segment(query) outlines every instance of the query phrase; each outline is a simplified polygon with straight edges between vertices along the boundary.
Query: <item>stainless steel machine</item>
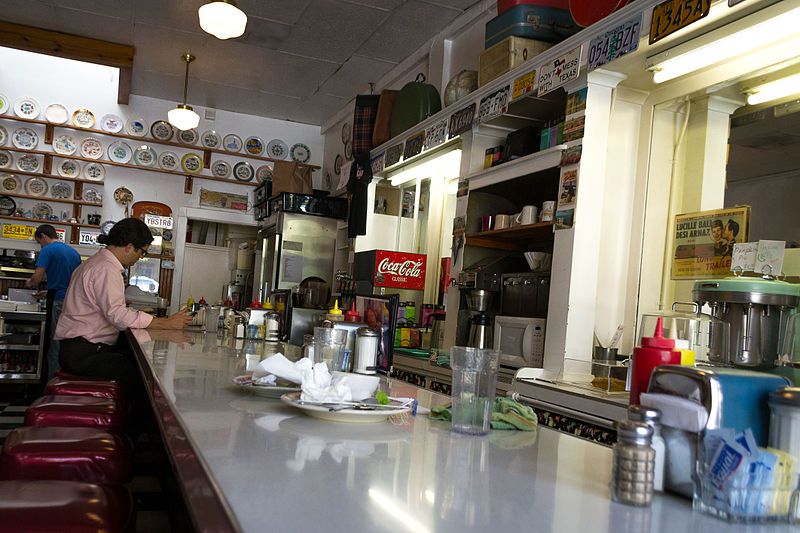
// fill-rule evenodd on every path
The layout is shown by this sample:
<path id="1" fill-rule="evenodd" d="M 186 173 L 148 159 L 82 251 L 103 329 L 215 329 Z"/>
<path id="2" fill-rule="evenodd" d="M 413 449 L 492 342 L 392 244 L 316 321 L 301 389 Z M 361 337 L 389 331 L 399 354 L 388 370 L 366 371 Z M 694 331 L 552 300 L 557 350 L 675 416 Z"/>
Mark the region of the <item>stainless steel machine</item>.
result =
<path id="1" fill-rule="evenodd" d="M 728 349 L 711 345 L 707 356 L 713 364 L 766 369 L 774 367 L 786 328 L 788 318 L 797 313 L 800 302 L 800 286 L 769 278 L 735 277 L 718 280 L 696 281 L 693 291 L 693 300 L 700 305 L 708 304 L 711 309 L 711 315 L 729 324 L 729 336 Z M 718 336 L 712 335 L 712 340 Z"/>

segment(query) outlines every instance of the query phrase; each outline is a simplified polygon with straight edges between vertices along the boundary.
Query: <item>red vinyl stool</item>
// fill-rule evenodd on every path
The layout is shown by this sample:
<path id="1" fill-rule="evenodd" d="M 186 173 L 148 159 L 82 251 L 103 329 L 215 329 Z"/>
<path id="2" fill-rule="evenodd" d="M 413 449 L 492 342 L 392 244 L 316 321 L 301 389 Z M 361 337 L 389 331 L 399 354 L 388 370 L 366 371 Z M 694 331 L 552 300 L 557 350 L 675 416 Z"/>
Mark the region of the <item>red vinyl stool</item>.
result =
<path id="1" fill-rule="evenodd" d="M 84 376 L 77 375 L 68 373 L 62 370 L 58 370 L 54 372 L 54 377 L 59 378 L 70 380 L 91 381 L 110 381 L 116 384 L 116 381 L 110 380 L 103 378 L 99 378 Z"/>
<path id="2" fill-rule="evenodd" d="M 95 533 L 99 531 L 118 532 L 135 531 L 135 508 L 131 494 L 128 489 L 120 486 L 100 485 L 68 481 L 52 481 L 2 480 L 0 484 L 0 532 L 48 533 L 57 531 L 64 533 Z"/>
<path id="3" fill-rule="evenodd" d="M 120 384 L 114 381 L 103 380 L 67 379 L 65 378 L 55 377 L 46 384 L 44 395 L 75 395 L 111 399 L 119 401 L 123 401 L 124 394 Z"/>
<path id="4" fill-rule="evenodd" d="M 0 479 L 11 480 L 60 480 L 104 484 L 123 484 L 129 482 L 132 476 L 132 449 L 127 437 L 111 434 L 105 431 L 93 428 L 65 427 L 22 427 L 9 432 L 0 455 Z"/>
<path id="5" fill-rule="evenodd" d="M 124 428 L 124 418 L 123 411 L 115 400 L 85 396 L 63 395 L 47 395 L 36 399 L 25 412 L 25 425 L 40 427 L 92 427 L 112 432 L 121 432 Z"/>

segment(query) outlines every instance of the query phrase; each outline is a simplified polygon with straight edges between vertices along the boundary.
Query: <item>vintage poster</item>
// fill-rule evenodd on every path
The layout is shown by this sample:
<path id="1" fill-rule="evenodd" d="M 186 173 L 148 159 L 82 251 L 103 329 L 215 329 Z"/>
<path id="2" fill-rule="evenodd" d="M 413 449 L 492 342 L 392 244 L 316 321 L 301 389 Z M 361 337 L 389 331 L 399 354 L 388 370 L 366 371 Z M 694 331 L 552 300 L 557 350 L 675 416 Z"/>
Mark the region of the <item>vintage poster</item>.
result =
<path id="1" fill-rule="evenodd" d="M 213 191 L 205 189 L 201 189 L 200 196 L 200 205 L 204 207 L 208 207 L 230 209 L 241 211 L 247 211 L 248 207 L 248 196 L 232 193 Z"/>
<path id="2" fill-rule="evenodd" d="M 748 241 L 749 233 L 750 205 L 677 215 L 674 226 L 674 241 L 671 280 L 684 280 L 723 277 L 730 275 L 734 244 Z"/>
<path id="3" fill-rule="evenodd" d="M 578 169 L 577 165 L 570 167 L 562 167 L 560 177 L 557 209 L 555 216 L 555 229 L 562 229 L 571 228 L 574 224 L 574 218 L 577 199 Z"/>

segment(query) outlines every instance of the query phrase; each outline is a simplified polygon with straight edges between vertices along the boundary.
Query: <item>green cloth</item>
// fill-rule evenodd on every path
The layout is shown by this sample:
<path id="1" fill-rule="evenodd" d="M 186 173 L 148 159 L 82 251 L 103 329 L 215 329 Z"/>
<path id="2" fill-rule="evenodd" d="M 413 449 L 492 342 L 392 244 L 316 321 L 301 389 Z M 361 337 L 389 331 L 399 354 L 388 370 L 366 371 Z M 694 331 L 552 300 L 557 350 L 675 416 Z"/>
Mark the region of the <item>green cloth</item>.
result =
<path id="1" fill-rule="evenodd" d="M 538 419 L 535 411 L 531 407 L 521 404 L 508 397 L 497 397 L 494 401 L 491 421 L 490 426 L 493 429 L 504 430 L 509 430 L 536 431 L 538 424 Z M 452 417 L 451 406 L 432 407 L 429 417 L 436 420 L 451 421 Z"/>

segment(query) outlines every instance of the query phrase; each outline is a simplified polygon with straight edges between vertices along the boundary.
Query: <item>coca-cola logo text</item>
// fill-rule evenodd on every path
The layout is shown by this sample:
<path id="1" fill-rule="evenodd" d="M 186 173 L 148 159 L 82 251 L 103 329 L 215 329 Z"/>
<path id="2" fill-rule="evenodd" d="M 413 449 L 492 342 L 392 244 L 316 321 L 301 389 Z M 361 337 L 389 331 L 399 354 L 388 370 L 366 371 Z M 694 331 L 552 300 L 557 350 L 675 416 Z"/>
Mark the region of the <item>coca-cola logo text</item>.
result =
<path id="1" fill-rule="evenodd" d="M 387 258 L 383 258 L 378 265 L 378 274 L 388 274 L 418 278 L 420 278 L 422 274 L 423 261 L 414 261 L 408 260 L 400 262 L 392 262 Z"/>

